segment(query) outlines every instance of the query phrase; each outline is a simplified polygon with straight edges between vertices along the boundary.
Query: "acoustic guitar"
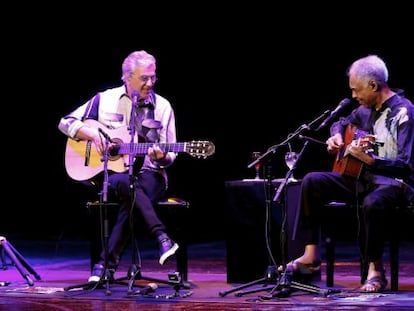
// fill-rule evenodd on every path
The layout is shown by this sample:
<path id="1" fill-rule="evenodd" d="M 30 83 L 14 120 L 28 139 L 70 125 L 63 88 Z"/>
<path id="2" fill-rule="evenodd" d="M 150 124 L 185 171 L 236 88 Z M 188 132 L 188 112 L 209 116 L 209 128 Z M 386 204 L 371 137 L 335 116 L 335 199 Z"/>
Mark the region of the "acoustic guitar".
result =
<path id="1" fill-rule="evenodd" d="M 104 171 L 104 163 L 101 156 L 96 149 L 91 141 L 77 141 L 70 138 L 67 141 L 65 153 L 65 167 L 68 175 L 73 179 L 79 181 L 83 181 L 88 180 L 100 173 Z M 88 126 L 102 129 L 111 139 L 115 146 L 109 153 L 107 166 L 108 170 L 115 172 L 125 172 L 128 168 L 130 155 L 146 155 L 149 149 L 154 143 L 144 142 L 124 143 L 130 140 L 130 135 L 126 126 L 114 129 L 109 129 L 96 120 L 89 119 L 84 121 Z M 156 143 L 164 152 L 184 152 L 196 158 L 206 158 L 214 154 L 215 150 L 215 146 L 212 142 L 203 140 L 197 141 L 193 141 L 173 143 Z"/>
<path id="2" fill-rule="evenodd" d="M 344 147 L 339 150 L 337 154 L 334 162 L 332 171 L 355 178 L 359 178 L 363 168 L 364 163 L 358 159 L 354 157 L 349 153 L 349 149 L 353 141 L 357 140 L 359 145 L 363 147 L 364 151 L 367 153 L 371 153 L 375 150 L 371 147 L 375 144 L 375 136 L 367 133 L 366 131 L 362 130 L 357 127 L 353 125 L 348 125 L 345 131 L 344 140 Z"/>

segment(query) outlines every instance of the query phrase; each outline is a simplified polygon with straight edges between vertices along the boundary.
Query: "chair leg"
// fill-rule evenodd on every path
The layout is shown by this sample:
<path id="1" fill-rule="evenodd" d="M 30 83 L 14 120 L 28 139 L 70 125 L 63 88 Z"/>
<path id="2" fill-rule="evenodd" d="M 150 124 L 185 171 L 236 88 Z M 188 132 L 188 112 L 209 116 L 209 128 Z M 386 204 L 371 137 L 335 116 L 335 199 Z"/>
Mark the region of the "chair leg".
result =
<path id="1" fill-rule="evenodd" d="M 158 212 L 164 214 L 164 216 L 169 216 L 165 220 L 172 236 L 176 241 L 179 245 L 176 255 L 176 270 L 180 273 L 182 281 L 186 282 L 188 279 L 188 258 L 187 241 L 186 232 L 185 228 L 187 220 L 187 214 L 189 207 L 189 202 L 181 199 L 173 198 L 158 202 Z"/>
<path id="2" fill-rule="evenodd" d="M 335 253 L 335 245 L 334 241 L 332 237 L 327 237 L 325 238 L 326 256 L 326 286 L 329 287 L 333 287 L 334 283 L 334 273 Z"/>
<path id="3" fill-rule="evenodd" d="M 188 281 L 188 257 L 187 252 L 188 254 L 187 246 L 185 242 L 186 241 L 181 240 L 180 248 L 178 249 L 177 254 L 177 270 L 180 274 L 183 281 Z"/>
<path id="4" fill-rule="evenodd" d="M 363 284 L 364 284 L 367 279 L 368 271 L 368 265 L 366 261 L 364 259 L 362 255 L 360 257 L 360 283 Z"/>
<path id="5" fill-rule="evenodd" d="M 361 231 L 358 238 L 359 245 L 360 259 L 360 284 L 364 284 L 367 279 L 368 273 L 368 267 L 369 269 L 368 263 L 365 258 L 365 236 Z"/>
<path id="6" fill-rule="evenodd" d="M 398 231 L 397 233 L 398 228 L 393 228 L 391 233 L 390 242 L 389 249 L 390 247 L 390 270 L 391 286 L 390 286 L 392 291 L 398 291 L 399 275 L 399 240 Z"/>

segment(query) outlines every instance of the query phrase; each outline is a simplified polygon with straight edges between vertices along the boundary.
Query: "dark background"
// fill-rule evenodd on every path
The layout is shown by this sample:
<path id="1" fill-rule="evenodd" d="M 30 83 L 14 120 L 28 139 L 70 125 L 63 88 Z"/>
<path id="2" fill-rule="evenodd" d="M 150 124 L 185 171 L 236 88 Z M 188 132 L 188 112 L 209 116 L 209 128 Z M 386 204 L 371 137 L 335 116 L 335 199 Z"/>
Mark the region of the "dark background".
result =
<path id="1" fill-rule="evenodd" d="M 334 109 L 343 98 L 351 96 L 345 71 L 352 61 L 367 54 L 379 54 L 389 66 L 391 87 L 404 88 L 408 97 L 414 99 L 412 26 L 403 15 L 407 10 L 401 7 L 378 9 L 346 6 L 339 8 L 294 5 L 290 8 L 255 4 L 222 7 L 218 5 L 156 6 L 150 8 L 138 7 L 120 3 L 109 7 L 72 7 L 61 3 L 59 7 L 46 9 L 38 5 L 7 12 L 13 22 L 3 27 L 3 103 L 3 201 L 0 222 L 0 235 L 16 234 L 26 238 L 84 236 L 88 226 L 84 203 L 86 199 L 84 189 L 67 178 L 64 166 L 64 154 L 67 138 L 56 128 L 60 118 L 101 90 L 121 84 L 121 63 L 131 51 L 145 49 L 158 59 L 156 92 L 169 99 L 175 109 L 179 141 L 209 140 L 215 143 L 217 153 L 206 159 L 194 159 L 183 152 L 169 171 L 172 194 L 188 199 L 191 204 L 191 238 L 195 240 L 223 239 L 226 206 L 224 181 L 253 177 L 253 170 L 247 168 L 252 150 L 264 152 L 270 147 L 280 143 L 303 124 L 308 124 L 328 109 Z M 324 146 L 311 143 L 306 151 L 296 173 L 297 178 L 311 170 L 331 168 L 332 159 L 326 155 Z M 287 170 L 282 159 L 287 147 L 283 145 L 267 159 L 273 176 L 279 178 L 284 176 Z M 306 135 L 325 141 L 328 133 L 326 129 L 319 132 L 305 131 Z M 304 142 L 294 139 L 291 145 L 298 152 Z"/>

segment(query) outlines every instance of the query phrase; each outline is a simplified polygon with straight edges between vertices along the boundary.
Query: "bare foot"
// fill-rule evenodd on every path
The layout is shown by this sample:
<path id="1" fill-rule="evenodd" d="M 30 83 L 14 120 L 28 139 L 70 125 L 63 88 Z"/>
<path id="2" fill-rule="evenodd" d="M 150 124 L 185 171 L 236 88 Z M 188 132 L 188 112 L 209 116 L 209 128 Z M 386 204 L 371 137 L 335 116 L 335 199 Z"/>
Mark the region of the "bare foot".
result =
<path id="1" fill-rule="evenodd" d="M 360 291 L 364 293 L 376 293 L 381 292 L 385 289 L 387 285 L 387 281 L 384 274 L 382 273 L 381 273 L 369 276 L 362 286 L 360 287 Z"/>

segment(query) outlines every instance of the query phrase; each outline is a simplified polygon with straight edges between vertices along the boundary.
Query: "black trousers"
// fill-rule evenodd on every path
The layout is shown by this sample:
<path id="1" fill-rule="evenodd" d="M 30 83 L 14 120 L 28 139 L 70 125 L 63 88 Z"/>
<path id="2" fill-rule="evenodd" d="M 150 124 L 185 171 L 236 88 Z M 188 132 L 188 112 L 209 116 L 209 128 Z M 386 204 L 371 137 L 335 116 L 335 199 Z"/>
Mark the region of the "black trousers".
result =
<path id="1" fill-rule="evenodd" d="M 323 205 L 332 201 L 341 201 L 349 203 L 355 203 L 359 202 L 359 210 L 362 214 L 360 218 L 363 222 L 363 228 L 361 245 L 365 245 L 362 253 L 365 259 L 369 262 L 375 261 L 381 259 L 384 251 L 385 237 L 387 222 L 387 216 L 391 209 L 406 203 L 407 200 L 403 188 L 393 185 L 374 185 L 365 183 L 354 178 L 341 175 L 335 172 L 313 172 L 307 174 L 302 180 L 300 196 L 300 205 L 301 211 L 299 224 L 304 233 L 304 237 L 305 245 L 312 244 L 319 244 L 322 214 L 321 214 Z M 333 222 L 341 220 L 338 219 L 332 219 Z"/>
<path id="2" fill-rule="evenodd" d="M 104 264 L 106 255 L 108 255 L 108 267 L 117 269 L 125 248 L 130 240 L 131 234 L 131 228 L 135 228 L 133 223 L 139 215 L 144 221 L 150 234 L 157 236 L 165 231 L 165 226 L 157 215 L 154 209 L 154 203 L 158 202 L 165 194 L 166 188 L 166 183 L 164 178 L 160 173 L 153 171 L 147 170 L 139 173 L 134 179 L 132 184 L 128 174 L 120 173 L 112 174 L 108 179 L 109 187 L 108 191 L 111 197 L 119 201 L 119 209 L 113 226 L 108 239 L 107 252 L 103 249 L 100 256 L 100 262 Z"/>

